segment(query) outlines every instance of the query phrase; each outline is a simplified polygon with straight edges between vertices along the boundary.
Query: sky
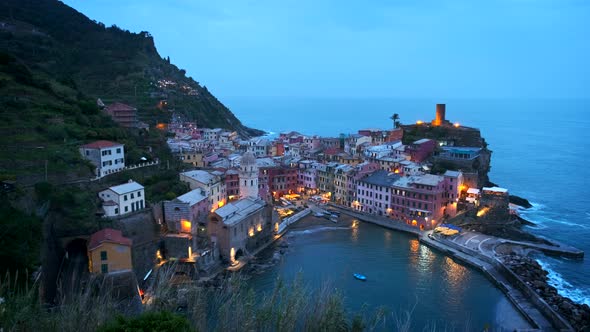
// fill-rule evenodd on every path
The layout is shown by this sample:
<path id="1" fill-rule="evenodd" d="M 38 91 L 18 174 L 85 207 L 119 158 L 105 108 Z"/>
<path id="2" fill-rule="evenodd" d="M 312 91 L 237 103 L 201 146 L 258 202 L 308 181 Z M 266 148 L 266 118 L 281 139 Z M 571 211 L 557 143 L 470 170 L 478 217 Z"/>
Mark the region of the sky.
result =
<path id="1" fill-rule="evenodd" d="M 158 51 L 219 97 L 263 96 L 360 98 L 590 98 L 590 0 L 382 0 L 364 1 L 320 0 L 206 0 L 65 0 L 63 2 L 94 20 L 135 32 L 148 31 L 153 35 Z"/>

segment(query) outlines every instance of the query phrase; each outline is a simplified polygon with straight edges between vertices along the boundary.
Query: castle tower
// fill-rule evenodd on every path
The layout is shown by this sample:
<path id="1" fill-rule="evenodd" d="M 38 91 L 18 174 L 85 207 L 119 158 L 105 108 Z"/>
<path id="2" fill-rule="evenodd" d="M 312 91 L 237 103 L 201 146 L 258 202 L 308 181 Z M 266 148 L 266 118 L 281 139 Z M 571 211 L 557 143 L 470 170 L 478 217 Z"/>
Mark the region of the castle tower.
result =
<path id="1" fill-rule="evenodd" d="M 446 104 L 436 104 L 436 114 L 435 118 L 432 123 L 433 126 L 439 126 L 443 125 L 446 119 L 445 118 Z"/>
<path id="2" fill-rule="evenodd" d="M 248 197 L 258 198 L 258 176 L 259 172 L 255 157 L 252 152 L 246 152 L 242 157 L 240 164 L 239 179 L 239 185 L 240 199 Z"/>

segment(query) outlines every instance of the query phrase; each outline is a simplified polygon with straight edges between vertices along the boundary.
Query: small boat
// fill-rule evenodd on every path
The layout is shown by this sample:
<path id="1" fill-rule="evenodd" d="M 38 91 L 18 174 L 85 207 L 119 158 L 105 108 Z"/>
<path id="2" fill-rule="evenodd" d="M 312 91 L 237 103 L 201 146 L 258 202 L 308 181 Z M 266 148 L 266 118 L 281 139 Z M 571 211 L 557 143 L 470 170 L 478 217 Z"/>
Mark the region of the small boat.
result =
<path id="1" fill-rule="evenodd" d="M 325 215 L 323 213 L 319 212 L 317 213 L 315 213 L 314 216 L 317 217 L 322 217 Z"/>
<path id="2" fill-rule="evenodd" d="M 367 279 L 367 277 L 365 275 L 357 273 L 354 273 L 353 275 L 355 279 L 363 281 L 366 281 Z"/>

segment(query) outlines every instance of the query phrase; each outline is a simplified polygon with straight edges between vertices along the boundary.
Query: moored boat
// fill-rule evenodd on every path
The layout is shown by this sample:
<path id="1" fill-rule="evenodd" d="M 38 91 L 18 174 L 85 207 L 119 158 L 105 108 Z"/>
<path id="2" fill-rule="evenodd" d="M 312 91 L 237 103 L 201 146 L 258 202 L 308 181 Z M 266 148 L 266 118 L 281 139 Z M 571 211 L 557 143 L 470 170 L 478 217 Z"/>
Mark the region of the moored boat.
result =
<path id="1" fill-rule="evenodd" d="M 367 277 L 365 275 L 357 273 L 354 273 L 353 275 L 355 279 L 363 281 L 366 281 L 367 279 Z"/>

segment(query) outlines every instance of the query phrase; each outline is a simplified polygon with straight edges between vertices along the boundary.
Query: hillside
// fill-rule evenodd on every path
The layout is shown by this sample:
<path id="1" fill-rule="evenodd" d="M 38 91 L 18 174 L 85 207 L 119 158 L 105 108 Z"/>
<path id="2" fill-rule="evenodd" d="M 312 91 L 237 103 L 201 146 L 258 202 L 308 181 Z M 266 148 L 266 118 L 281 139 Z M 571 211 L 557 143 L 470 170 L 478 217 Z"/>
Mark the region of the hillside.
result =
<path id="1" fill-rule="evenodd" d="M 115 26 L 107 27 L 90 19 L 57 0 L 4 0 L 0 4 L 0 131 L 4 137 L 0 145 L 0 176 L 38 173 L 44 170 L 44 160 L 48 160 L 49 173 L 72 169 L 86 174 L 85 162 L 78 157 L 76 147 L 81 142 L 98 138 L 105 139 L 123 140 L 135 156 L 143 155 L 144 151 L 134 149 L 146 143 L 146 138 L 118 127 L 98 110 L 95 104 L 97 97 L 108 103 L 118 101 L 137 106 L 140 120 L 152 126 L 159 122 L 168 122 L 172 109 L 203 127 L 220 127 L 235 130 L 243 136 L 257 135 L 262 132 L 243 126 L 239 120 L 203 86 L 158 54 L 152 37 L 148 32 L 130 33 Z M 150 132 L 147 139 L 152 147 L 162 143 L 163 135 Z M 157 107 L 161 100 L 167 100 L 166 107 Z"/>

